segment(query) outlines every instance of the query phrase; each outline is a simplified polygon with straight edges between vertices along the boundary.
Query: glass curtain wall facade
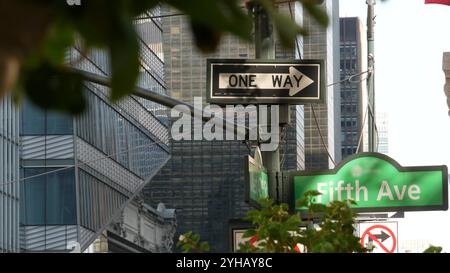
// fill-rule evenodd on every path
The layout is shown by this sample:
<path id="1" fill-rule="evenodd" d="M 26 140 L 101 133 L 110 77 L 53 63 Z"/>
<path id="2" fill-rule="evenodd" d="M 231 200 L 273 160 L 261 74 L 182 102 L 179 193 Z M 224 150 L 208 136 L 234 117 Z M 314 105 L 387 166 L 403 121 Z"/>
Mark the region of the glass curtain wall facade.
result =
<path id="1" fill-rule="evenodd" d="M 143 187 L 169 159 L 169 138 L 166 111 L 163 106 L 134 96 L 130 96 L 114 104 L 108 102 L 109 88 L 86 81 L 84 94 L 88 102 L 87 111 L 78 117 L 74 118 L 54 112 L 39 109 L 26 101 L 21 110 L 20 152 L 21 176 L 24 180 L 21 184 L 20 239 L 20 248 L 22 252 L 67 251 L 71 243 L 79 243 L 82 251 L 87 248 L 132 199 L 140 192 Z M 161 22 L 150 17 L 159 14 L 159 8 L 143 15 L 135 20 L 136 29 L 140 36 L 141 70 L 138 85 L 165 95 L 164 70 L 161 39 Z M 77 44 L 67 53 L 67 62 L 80 69 L 104 76 L 110 76 L 110 64 L 106 51 L 94 49 L 85 54 Z"/>
<path id="2" fill-rule="evenodd" d="M 163 202 L 169 207 L 175 208 L 177 212 L 178 234 L 193 230 L 201 235 L 202 240 L 208 241 L 213 252 L 229 252 L 228 239 L 229 220 L 243 217 L 250 208 L 244 201 L 244 156 L 249 154 L 249 148 L 240 141 L 185 141 L 171 141 L 171 151 L 172 157 L 169 162 L 144 190 L 144 196 L 146 200 L 154 205 Z M 254 45 L 242 41 L 237 38 L 229 36 L 223 38 L 217 51 L 213 54 L 206 56 L 197 51 L 194 45 L 188 21 L 182 15 L 162 18 L 163 27 L 165 66 L 167 88 L 171 96 L 189 103 L 193 103 L 195 97 L 205 97 L 206 87 L 206 58 L 233 58 L 254 59 Z M 292 107 L 291 115 L 293 116 L 291 127 L 287 129 L 285 138 L 281 145 L 282 153 L 285 152 L 284 159 L 284 168 L 296 169 L 304 167 L 303 144 L 303 107 Z M 277 58 L 292 58 L 295 54 L 277 48 Z M 177 11 L 169 8 L 164 8 L 163 14 L 177 13 Z M 298 7 L 292 4 L 292 9 L 298 13 Z"/>
<path id="3" fill-rule="evenodd" d="M 376 151 L 380 153 L 387 154 L 389 153 L 389 116 L 387 112 L 377 112 L 376 115 L 376 122 L 378 131 L 377 138 L 376 137 L 377 141 Z"/>
<path id="4" fill-rule="evenodd" d="M 19 248 L 18 232 L 19 232 L 19 172 L 19 125 L 18 127 L 19 114 L 10 97 L 6 96 L 0 102 L 0 253 L 9 252 L 17 252 Z"/>
<path id="5" fill-rule="evenodd" d="M 290 105 L 290 124 L 283 128 L 280 137 L 280 162 L 282 170 L 305 170 L 305 141 L 304 118 L 304 105 Z M 303 36 L 298 36 L 295 49 L 293 50 L 287 50 L 281 46 L 280 40 L 275 39 L 275 55 L 276 59 L 283 59 L 287 60 L 292 59 L 301 59 L 303 55 Z M 278 6 L 279 11 L 293 18 L 299 23 L 301 23 L 303 10 L 301 5 L 296 2 L 294 3 L 282 4 Z"/>
<path id="6" fill-rule="evenodd" d="M 312 105 L 317 119 L 317 125 L 310 106 L 306 104 L 304 113 L 305 117 L 305 166 L 306 170 L 322 170 L 335 167 L 328 155 L 327 150 L 337 164 L 340 160 L 340 141 L 335 139 L 340 133 L 340 88 L 338 84 L 326 87 L 326 99 L 324 104 L 316 104 Z M 326 61 L 326 82 L 329 84 L 339 81 L 339 2 L 336 0 L 327 0 L 322 3 L 330 19 L 329 27 L 325 29 L 319 25 L 305 11 L 303 19 L 303 25 L 310 31 L 308 36 L 303 37 L 303 59 L 322 59 Z M 318 127 L 323 137 L 323 144 L 320 136 Z"/>
<path id="7" fill-rule="evenodd" d="M 355 77 L 350 81 L 341 82 L 341 154 L 343 159 L 348 156 L 357 153 L 359 139 L 362 132 L 363 118 L 365 110 L 363 110 L 363 86 L 366 82 L 361 80 L 366 76 L 361 76 Z M 351 76 L 362 72 L 362 46 L 361 42 L 362 38 L 362 24 L 359 18 L 355 17 L 340 18 L 340 76 L 341 80 L 345 79 Z M 363 141 L 361 141 L 360 149 L 362 152 L 363 146 Z"/>

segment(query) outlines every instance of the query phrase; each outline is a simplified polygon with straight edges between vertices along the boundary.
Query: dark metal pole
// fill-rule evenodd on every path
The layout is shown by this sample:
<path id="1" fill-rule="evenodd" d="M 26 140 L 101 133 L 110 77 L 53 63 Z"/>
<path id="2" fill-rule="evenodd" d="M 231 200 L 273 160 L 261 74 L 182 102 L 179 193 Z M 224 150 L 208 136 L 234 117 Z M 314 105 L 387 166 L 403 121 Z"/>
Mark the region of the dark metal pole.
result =
<path id="1" fill-rule="evenodd" d="M 258 4 L 254 4 L 252 7 L 254 16 L 255 32 L 255 55 L 256 59 L 268 60 L 275 59 L 275 54 L 273 36 L 273 28 L 270 22 L 268 13 Z M 269 195 L 276 203 L 280 203 L 282 179 L 280 168 L 280 162 L 279 147 L 273 151 L 262 151 L 263 166 L 268 170 L 269 182 Z M 267 123 L 262 126 L 267 126 L 268 130 L 272 130 L 270 127 L 271 124 L 270 109 L 268 114 Z M 259 124 L 260 127 L 263 124 Z"/>
<path id="2" fill-rule="evenodd" d="M 375 124 L 376 120 L 375 115 L 375 102 L 374 73 L 375 69 L 374 68 L 374 5 L 376 4 L 376 0 L 367 0 L 368 9 L 367 16 L 367 25 L 368 59 L 368 67 L 369 71 L 367 81 L 368 102 L 369 106 L 368 117 L 368 146 L 369 152 L 375 152 Z"/>

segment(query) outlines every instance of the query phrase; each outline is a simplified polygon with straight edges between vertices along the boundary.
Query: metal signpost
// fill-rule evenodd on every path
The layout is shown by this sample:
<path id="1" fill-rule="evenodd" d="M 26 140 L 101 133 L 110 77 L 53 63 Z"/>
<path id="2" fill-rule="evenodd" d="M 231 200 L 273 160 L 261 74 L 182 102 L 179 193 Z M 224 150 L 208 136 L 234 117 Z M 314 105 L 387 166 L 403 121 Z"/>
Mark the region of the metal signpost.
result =
<path id="1" fill-rule="evenodd" d="M 272 60 L 217 59 L 208 59 L 207 64 L 207 89 L 207 102 L 221 104 L 289 104 L 322 103 L 324 100 L 324 84 L 320 82 L 324 80 L 324 61 L 320 60 L 292 60 L 288 61 Z"/>
<path id="2" fill-rule="evenodd" d="M 316 197 L 316 202 L 326 204 L 335 200 L 354 200 L 358 204 L 350 206 L 357 212 L 396 211 L 409 211 L 448 210 L 448 171 L 446 166 L 407 167 L 403 167 L 386 155 L 375 153 L 361 153 L 350 157 L 333 170 L 329 170 L 317 172 L 289 172 L 289 184 L 290 204 L 294 205 L 296 199 L 301 199 L 306 191 L 315 190 L 323 194 Z M 303 207 L 295 207 L 295 211 L 303 211 Z"/>
<path id="3" fill-rule="evenodd" d="M 259 203 L 261 198 L 269 198 L 269 184 L 267 171 L 262 164 L 262 162 L 259 162 L 250 156 L 245 156 L 245 163 L 245 190 L 246 194 L 245 195 L 246 199 L 245 201 L 257 208 L 259 207 Z"/>

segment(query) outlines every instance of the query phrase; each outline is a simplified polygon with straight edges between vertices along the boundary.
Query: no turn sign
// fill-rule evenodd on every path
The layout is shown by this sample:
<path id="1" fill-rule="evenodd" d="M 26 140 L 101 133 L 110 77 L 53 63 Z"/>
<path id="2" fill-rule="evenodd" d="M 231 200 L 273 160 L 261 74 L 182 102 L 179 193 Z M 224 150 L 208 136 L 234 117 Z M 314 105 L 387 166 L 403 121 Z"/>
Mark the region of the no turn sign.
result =
<path id="1" fill-rule="evenodd" d="M 396 222 L 377 222 L 375 223 L 360 223 L 359 227 L 360 239 L 362 246 L 369 248 L 373 248 L 373 253 L 398 253 L 398 226 Z"/>

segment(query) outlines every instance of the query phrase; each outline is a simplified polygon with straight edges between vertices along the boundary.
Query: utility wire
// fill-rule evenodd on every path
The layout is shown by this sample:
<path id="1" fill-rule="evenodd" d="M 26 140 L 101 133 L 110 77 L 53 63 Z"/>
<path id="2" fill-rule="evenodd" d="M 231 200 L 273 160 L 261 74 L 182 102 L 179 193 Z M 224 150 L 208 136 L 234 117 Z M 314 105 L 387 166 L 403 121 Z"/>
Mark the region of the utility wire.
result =
<path id="1" fill-rule="evenodd" d="M 327 85 L 329 87 L 346 82 L 354 83 L 358 83 L 363 81 L 367 79 L 367 78 L 356 80 L 358 81 L 353 81 L 353 78 L 360 76 L 367 73 L 372 73 L 372 70 L 369 68 L 368 70 L 351 75 L 344 79 Z M 324 141 L 322 133 L 320 129 L 314 109 L 313 105 L 310 105 L 319 134 L 320 135 L 322 144 L 326 150 L 329 157 L 336 167 L 336 164 L 330 153 L 328 148 Z M 176 13 L 172 14 L 168 14 L 155 16 L 143 17 L 138 18 L 140 19 L 153 19 L 160 18 L 187 15 L 182 13 Z M 291 3 L 296 1 L 283 1 L 276 4 L 281 4 L 288 3 L 289 12 L 290 12 L 291 19 L 295 20 L 293 14 Z M 297 49 L 300 59 L 302 59 L 300 47 L 297 39 L 295 39 Z M 363 132 L 362 128 L 359 139 L 357 151 L 358 151 L 361 143 Z M 378 131 L 375 123 L 375 128 L 377 135 L 377 143 L 378 141 Z M 366 113 L 364 116 L 363 128 L 364 128 L 366 117 Z M 281 162 L 284 163 L 284 155 L 283 153 Z M 373 113 L 371 108 L 370 111 L 373 119 Z M 378 149 L 378 142 L 377 144 L 377 151 Z"/>
<path id="2" fill-rule="evenodd" d="M 377 125 L 375 121 L 375 119 L 373 123 L 374 124 L 376 136 L 376 143 L 375 141 L 376 146 L 374 147 L 374 151 L 377 152 L 378 152 L 379 144 L 379 133 Z M 373 113 L 372 109 L 368 110 L 370 111 L 372 118 L 373 119 L 375 118 Z"/>
<path id="3" fill-rule="evenodd" d="M 328 147 L 325 142 L 316 116 L 314 108 L 312 104 L 310 104 L 310 108 L 314 118 L 315 124 L 321 140 L 322 145 L 325 149 L 328 155 L 328 156 L 333 163 L 336 168 L 336 163 L 334 159 L 329 151 Z M 345 79 L 335 83 L 330 84 L 326 87 L 330 87 L 336 84 L 341 83 L 347 81 L 356 76 L 363 74 L 364 72 L 363 73 L 359 73 L 351 76 Z M 300 59 L 302 59 L 301 57 L 299 44 L 297 39 L 295 39 L 297 49 L 299 52 Z M 293 17 L 292 9 L 290 3 L 289 3 L 289 7 L 291 18 L 291 19 L 295 20 Z M 287 2 L 292 2 L 290 1 L 285 1 Z"/>
<path id="4" fill-rule="evenodd" d="M 315 122 L 318 132 L 319 133 L 322 144 L 326 150 L 328 156 L 333 163 L 336 168 L 336 164 L 337 165 L 335 161 L 331 155 L 329 151 L 328 147 L 325 143 L 324 138 L 320 129 L 315 112 L 314 108 L 312 104 L 310 104 L 310 106 Z"/>
<path id="5" fill-rule="evenodd" d="M 152 142 L 151 144 L 139 146 L 119 152 L 104 156 L 93 160 L 80 163 L 50 171 L 35 175 L 18 179 L 10 182 L 0 183 L 0 186 L 2 186 L 19 182 L 38 177 L 62 171 L 75 167 L 79 167 L 102 160 L 110 158 L 116 155 L 134 150 L 148 147 L 159 144 L 165 144 L 165 142 L 162 141 L 158 142 Z M 311 103 L 310 105 L 313 115 L 321 140 L 322 144 L 326 150 L 329 157 L 336 167 L 336 163 L 331 155 L 325 142 L 317 120 L 313 105 Z M 149 16 L 139 17 L 136 19 L 152 19 L 170 17 L 178 16 L 182 16 L 187 15 L 182 13 L 176 13 L 172 14 L 168 14 L 155 16 Z M 346 81 L 353 82 L 351 78 L 370 72 L 370 68 L 369 70 L 352 75 L 343 80 L 327 85 L 327 87 L 342 83 Z M 289 9 L 292 20 L 293 16 L 291 5 L 290 3 L 295 1 L 285 1 L 283 2 L 278 2 L 277 4 L 289 3 Z M 297 38 L 296 41 L 297 50 L 301 60 L 301 53 Z M 379 140 L 378 134 L 378 130 L 375 123 L 375 127 L 377 135 L 377 140 Z M 250 130 L 250 128 L 243 126 L 237 126 L 242 127 Z M 282 163 L 284 163 L 284 154 L 282 157 Z M 284 132 L 286 136 L 287 130 L 285 127 Z M 373 113 L 370 109 L 372 116 L 373 118 Z M 171 140 L 170 136 L 168 140 Z M 377 150 L 378 148 L 378 142 L 377 144 Z M 362 138 L 360 137 L 360 142 Z"/>
<path id="6" fill-rule="evenodd" d="M 358 83 L 363 81 L 367 79 L 368 78 L 361 79 L 356 81 L 352 81 L 352 80 L 354 77 L 362 75 L 366 73 L 371 73 L 371 69 L 369 69 L 367 70 L 362 72 L 356 73 L 358 74 L 351 75 L 344 79 L 340 81 L 332 83 L 327 85 L 327 87 L 330 87 L 334 85 L 343 83 L 349 81 L 347 82 L 354 83 Z"/>
<path id="7" fill-rule="evenodd" d="M 175 13 L 173 14 L 167 14 L 152 16 L 147 16 L 137 17 L 136 20 L 149 19 L 154 19 L 170 17 L 180 16 L 184 16 L 187 14 L 181 13 Z"/>
<path id="8" fill-rule="evenodd" d="M 326 85 L 329 87 L 346 82 L 355 83 L 359 83 L 366 80 L 367 78 L 368 77 L 354 81 L 353 78 L 366 74 L 371 74 L 372 72 L 372 68 L 368 68 L 370 69 L 348 76 L 342 80 Z M 311 108 L 319 135 L 320 135 L 322 144 L 326 150 L 329 157 L 331 159 L 335 166 L 336 166 L 336 164 L 329 151 L 327 146 L 324 141 L 315 113 L 315 112 L 313 107 L 311 103 Z M 362 140 L 363 132 L 365 124 L 366 116 L 369 110 L 369 107 L 367 107 L 364 117 L 364 120 L 359 139 L 358 144 L 357 153 L 359 150 L 359 148 Z M 292 10 L 290 2 L 293 2 L 291 1 L 287 1 L 279 3 L 289 3 L 289 9 L 291 17 L 291 19 L 294 19 Z M 299 52 L 300 58 L 301 59 L 300 49 L 299 46 L 297 38 L 296 40 L 295 38 L 297 50 Z M 376 128 L 377 136 L 377 140 L 378 138 L 378 131 Z M 377 145 L 377 149 L 375 150 L 378 150 L 378 142 Z M 373 112 L 370 109 L 371 113 Z"/>
<path id="9" fill-rule="evenodd" d="M 163 141 L 156 141 L 149 144 L 137 146 L 136 147 L 125 150 L 107 155 L 88 161 L 76 164 L 75 164 L 54 170 L 22 178 L 13 181 L 2 183 L 0 183 L 0 186 L 2 186 L 19 182 L 38 177 L 58 172 L 62 171 L 76 167 L 80 167 L 85 165 L 106 159 L 110 158 L 117 155 L 139 149 L 144 148 L 150 147 L 154 145 L 162 144 L 166 145 L 166 142 L 173 139 L 174 138 L 170 137 L 167 140 Z M 240 126 L 242 127 L 251 130 L 251 129 L 245 126 Z M 250 147 L 247 146 L 250 150 L 251 151 Z"/>
<path id="10" fill-rule="evenodd" d="M 282 170 L 284 165 L 286 153 L 287 153 L 287 130 L 289 130 L 285 127 L 282 127 L 282 132 L 280 140 L 280 144 L 283 145 L 283 140 L 284 142 L 284 153 L 281 154 L 280 167 L 281 171 Z"/>
<path id="11" fill-rule="evenodd" d="M 163 144 L 165 144 L 165 141 L 156 141 L 158 142 L 153 142 L 149 144 L 137 146 L 123 151 L 114 153 L 100 157 L 97 158 L 92 160 L 68 166 L 54 170 L 35 175 L 30 176 L 18 179 L 13 181 L 2 183 L 0 183 L 0 186 L 11 184 L 19 182 L 38 177 L 45 175 L 54 173 L 62 171 L 76 167 L 79 167 L 92 163 L 113 157 L 113 156 L 117 155 L 138 149 L 150 147 L 154 145 Z M 46 165 L 41 167 L 46 168 Z M 168 140 L 172 139 L 170 136 Z"/>
<path id="12" fill-rule="evenodd" d="M 366 105 L 366 110 L 363 118 L 363 122 L 361 128 L 360 134 L 359 136 L 358 145 L 356 151 L 358 153 L 360 152 L 360 148 L 362 141 L 364 130 L 365 125 L 367 116 L 369 109 L 368 105 L 367 107 Z"/>
<path id="13" fill-rule="evenodd" d="M 372 120 L 374 127 L 376 135 L 376 139 L 377 139 L 375 143 L 374 151 L 377 152 L 378 152 L 379 140 L 379 134 L 375 118 L 374 110 L 369 103 L 369 100 L 368 103 L 369 111 L 371 118 L 372 116 Z M 369 99 L 374 91 L 373 89 L 372 92 L 368 88 L 368 99 Z M 371 66 L 369 69 L 372 74 L 373 69 Z"/>

